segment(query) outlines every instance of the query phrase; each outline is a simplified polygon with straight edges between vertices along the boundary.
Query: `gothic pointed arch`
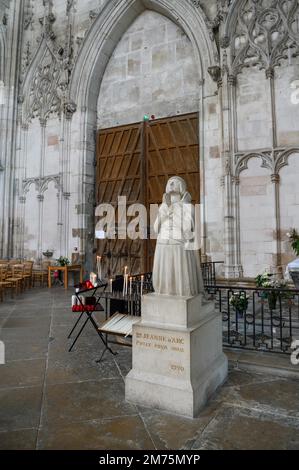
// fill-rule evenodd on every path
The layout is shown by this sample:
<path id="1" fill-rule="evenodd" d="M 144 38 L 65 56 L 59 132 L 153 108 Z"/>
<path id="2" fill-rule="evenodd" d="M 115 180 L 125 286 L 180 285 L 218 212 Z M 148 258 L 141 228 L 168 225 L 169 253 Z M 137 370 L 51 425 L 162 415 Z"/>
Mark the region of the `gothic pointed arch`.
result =
<path id="1" fill-rule="evenodd" d="M 212 41 L 204 12 L 199 5 L 195 5 L 188 0 L 184 1 L 172 0 L 121 0 L 117 2 L 107 2 L 94 23 L 83 43 L 72 75 L 70 91 L 70 98 L 79 105 L 94 108 L 95 101 L 93 97 L 98 96 L 102 77 L 112 53 L 121 37 L 136 18 L 147 9 L 151 9 L 169 18 L 181 27 L 192 43 L 198 64 L 200 76 L 202 81 L 206 79 L 208 83 L 213 82 L 207 72 L 208 68 L 218 63 L 219 59 L 216 44 Z"/>

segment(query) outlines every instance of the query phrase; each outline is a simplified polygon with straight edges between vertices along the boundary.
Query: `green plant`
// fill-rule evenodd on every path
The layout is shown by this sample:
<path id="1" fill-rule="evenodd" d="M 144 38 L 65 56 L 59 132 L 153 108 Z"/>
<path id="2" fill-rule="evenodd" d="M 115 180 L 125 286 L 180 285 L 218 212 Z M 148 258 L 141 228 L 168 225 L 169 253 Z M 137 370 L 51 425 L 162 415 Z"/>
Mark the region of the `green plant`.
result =
<path id="1" fill-rule="evenodd" d="M 287 289 L 287 282 L 283 279 L 273 279 L 273 274 L 265 272 L 267 273 L 260 274 L 255 278 L 256 286 L 260 288 L 265 288 L 265 290 L 259 294 L 262 299 L 268 299 L 269 303 L 272 307 L 276 305 L 277 298 L 286 299 L 291 295 L 287 292 L 282 292 L 284 291 L 279 292 L 278 289 Z"/>
<path id="2" fill-rule="evenodd" d="M 244 292 L 234 292 L 231 296 L 229 301 L 230 305 L 234 307 L 236 311 L 242 311 L 242 312 L 246 310 L 248 306 L 248 298 Z"/>
<path id="3" fill-rule="evenodd" d="M 291 244 L 292 248 L 296 255 L 297 256 L 299 256 L 299 235 L 296 229 L 293 228 L 287 235 Z"/>
<path id="4" fill-rule="evenodd" d="M 58 260 L 57 258 L 57 263 L 61 266 L 66 266 L 70 264 L 70 262 L 68 258 L 67 257 L 63 257 L 61 256 Z"/>
<path id="5" fill-rule="evenodd" d="M 273 274 L 271 274 L 266 272 L 262 274 L 258 274 L 260 275 L 256 276 L 255 281 L 257 287 L 263 287 L 268 288 L 272 287 L 272 280 Z"/>

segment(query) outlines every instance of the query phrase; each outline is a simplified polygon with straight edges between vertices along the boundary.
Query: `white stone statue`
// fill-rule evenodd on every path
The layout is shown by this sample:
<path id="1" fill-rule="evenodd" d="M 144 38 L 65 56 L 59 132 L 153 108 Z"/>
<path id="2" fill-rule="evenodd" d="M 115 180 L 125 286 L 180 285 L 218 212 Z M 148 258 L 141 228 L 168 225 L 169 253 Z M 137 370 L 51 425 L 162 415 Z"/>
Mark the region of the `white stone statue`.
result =
<path id="1" fill-rule="evenodd" d="M 169 179 L 166 188 L 166 192 L 163 197 L 163 201 L 159 209 L 159 213 L 154 225 L 154 230 L 158 234 L 153 269 L 153 286 L 156 293 L 175 296 L 196 296 L 204 291 L 198 250 L 193 248 L 195 223 L 194 216 L 194 208 L 191 203 L 191 196 L 187 191 L 186 182 L 181 178 L 176 176 Z"/>

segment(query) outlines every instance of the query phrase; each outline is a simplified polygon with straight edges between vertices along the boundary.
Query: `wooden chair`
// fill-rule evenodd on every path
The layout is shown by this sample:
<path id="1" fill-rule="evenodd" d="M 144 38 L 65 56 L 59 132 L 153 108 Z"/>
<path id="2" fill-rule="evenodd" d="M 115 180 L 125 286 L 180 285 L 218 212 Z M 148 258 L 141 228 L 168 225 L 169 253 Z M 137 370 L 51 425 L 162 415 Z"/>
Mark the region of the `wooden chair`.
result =
<path id="1" fill-rule="evenodd" d="M 46 283 L 47 285 L 48 277 L 48 267 L 51 263 L 51 261 L 43 261 L 41 265 L 42 266 L 37 267 L 33 269 L 33 284 L 35 287 L 38 282 L 39 284 L 39 286 L 43 287 Z"/>
<path id="2" fill-rule="evenodd" d="M 21 260 L 17 259 L 10 259 L 8 263 L 11 267 L 15 265 L 21 264 Z"/>
<path id="3" fill-rule="evenodd" d="M 0 264 L 0 298 L 2 302 L 4 299 L 4 295 L 10 288 L 11 296 L 13 299 L 15 289 L 13 283 L 7 280 L 8 270 L 8 265 Z"/>
<path id="4" fill-rule="evenodd" d="M 12 283 L 14 286 L 17 293 L 20 293 L 24 290 L 25 286 L 25 282 L 24 271 L 25 267 L 24 264 L 17 264 L 11 266 L 11 275 L 9 275 L 6 279 L 7 281 Z"/>
<path id="5" fill-rule="evenodd" d="M 33 286 L 33 261 L 25 261 L 24 264 L 24 273 L 25 283 L 28 288 L 32 288 Z"/>

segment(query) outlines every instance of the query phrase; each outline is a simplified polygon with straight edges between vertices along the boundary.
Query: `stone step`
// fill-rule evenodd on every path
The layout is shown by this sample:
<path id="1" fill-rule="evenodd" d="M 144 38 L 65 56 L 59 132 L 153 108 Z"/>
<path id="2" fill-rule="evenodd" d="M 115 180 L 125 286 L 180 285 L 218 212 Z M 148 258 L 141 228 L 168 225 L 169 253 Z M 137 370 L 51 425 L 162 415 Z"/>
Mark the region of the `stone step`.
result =
<path id="1" fill-rule="evenodd" d="M 293 365 L 291 362 L 291 356 L 288 354 L 271 353 L 259 351 L 239 350 L 241 349 L 224 348 L 224 351 L 228 358 L 230 366 L 237 369 L 253 371 L 259 373 L 265 373 L 271 375 L 295 379 L 299 379 L 299 365 Z"/>

